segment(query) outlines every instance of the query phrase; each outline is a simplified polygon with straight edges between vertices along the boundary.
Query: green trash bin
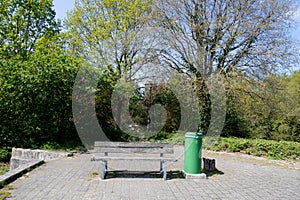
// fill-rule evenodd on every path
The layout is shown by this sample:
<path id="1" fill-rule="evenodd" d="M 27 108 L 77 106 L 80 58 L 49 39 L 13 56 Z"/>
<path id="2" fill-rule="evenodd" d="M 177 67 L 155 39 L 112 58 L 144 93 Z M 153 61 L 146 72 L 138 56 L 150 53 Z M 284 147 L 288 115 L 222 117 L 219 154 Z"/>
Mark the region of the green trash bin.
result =
<path id="1" fill-rule="evenodd" d="M 193 132 L 187 132 L 185 135 L 184 154 L 184 172 L 190 174 L 200 174 L 201 172 L 201 164 L 202 150 L 201 152 L 202 144 L 202 135 L 201 133 Z"/>

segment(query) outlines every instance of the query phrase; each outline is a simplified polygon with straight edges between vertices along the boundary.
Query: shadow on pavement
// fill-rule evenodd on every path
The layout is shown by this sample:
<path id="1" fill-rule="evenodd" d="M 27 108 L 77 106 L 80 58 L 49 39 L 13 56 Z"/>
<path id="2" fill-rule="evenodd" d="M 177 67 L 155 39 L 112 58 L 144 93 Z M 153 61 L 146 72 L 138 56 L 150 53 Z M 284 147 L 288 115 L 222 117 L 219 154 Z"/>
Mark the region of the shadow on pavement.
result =
<path id="1" fill-rule="evenodd" d="M 212 171 L 208 171 L 204 169 L 201 171 L 207 175 L 207 177 L 210 177 L 220 175 L 224 175 L 224 172 L 221 171 L 216 168 L 216 169 Z"/>
<path id="2" fill-rule="evenodd" d="M 162 178 L 163 174 L 159 171 L 132 171 L 124 170 L 120 170 L 118 171 L 108 171 L 106 174 L 106 175 L 105 179 L 120 178 Z M 167 174 L 167 179 L 184 179 L 184 177 L 181 171 L 168 171 Z"/>

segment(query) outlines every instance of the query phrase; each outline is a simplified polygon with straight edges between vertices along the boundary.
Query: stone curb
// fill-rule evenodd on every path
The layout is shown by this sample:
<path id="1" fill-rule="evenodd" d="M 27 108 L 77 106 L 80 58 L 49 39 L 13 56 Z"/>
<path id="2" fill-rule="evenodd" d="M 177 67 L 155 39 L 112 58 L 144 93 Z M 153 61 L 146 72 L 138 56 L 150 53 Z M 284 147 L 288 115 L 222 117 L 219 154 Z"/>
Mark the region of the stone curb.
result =
<path id="1" fill-rule="evenodd" d="M 43 164 L 46 163 L 42 160 L 36 160 L 29 163 L 27 163 L 20 167 L 10 171 L 5 174 L 1 176 L 0 177 L 0 188 L 2 188 L 6 185 L 12 182 L 23 175 L 24 174 Z"/>

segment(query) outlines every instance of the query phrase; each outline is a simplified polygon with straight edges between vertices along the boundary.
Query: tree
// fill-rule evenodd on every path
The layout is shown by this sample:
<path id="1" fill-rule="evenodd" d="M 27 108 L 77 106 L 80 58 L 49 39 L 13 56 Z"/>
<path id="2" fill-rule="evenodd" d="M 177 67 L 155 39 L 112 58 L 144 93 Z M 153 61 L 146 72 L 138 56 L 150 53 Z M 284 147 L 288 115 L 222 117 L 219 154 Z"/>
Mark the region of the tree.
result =
<path id="1" fill-rule="evenodd" d="M 279 0 L 237 0 L 214 0 L 210 1 L 190 0 L 181 0 L 177 1 L 169 0 L 159 0 L 156 4 L 157 11 L 156 26 L 161 27 L 161 39 L 166 45 L 161 45 L 160 56 L 161 62 L 181 73 L 185 73 L 196 76 L 198 83 L 198 90 L 201 101 L 204 118 L 204 122 L 210 119 L 209 113 L 211 110 L 211 105 L 207 84 L 204 82 L 214 73 L 220 73 L 226 78 L 231 78 L 235 74 L 234 72 L 240 71 L 244 77 L 251 77 L 257 79 L 265 78 L 271 73 L 277 72 L 292 65 L 294 63 L 293 43 L 288 34 L 292 23 L 291 17 L 293 16 L 293 1 L 287 0 L 283 1 Z M 205 130 L 208 126 L 206 122 Z"/>
<path id="2" fill-rule="evenodd" d="M 140 78 L 138 74 L 142 67 L 153 58 L 151 48 L 153 44 L 153 39 L 145 40 L 143 36 L 146 32 L 144 26 L 149 17 L 151 0 L 95 0 L 91 1 L 81 0 L 77 0 L 75 4 L 75 9 L 69 13 L 66 23 L 69 46 L 68 47 L 71 53 L 82 58 L 90 65 L 99 71 L 99 83 L 96 89 L 96 104 L 98 120 L 101 125 L 106 125 L 113 126 L 110 128 L 118 129 L 118 125 L 114 121 L 112 114 L 111 101 L 111 96 L 119 79 L 124 78 L 126 82 L 133 82 Z M 122 117 L 121 112 L 125 99 L 120 97 L 115 107 L 118 111 L 115 121 L 121 123 Z"/>
<path id="3" fill-rule="evenodd" d="M 34 51 L 36 42 L 42 37 L 46 35 L 50 36 L 59 32 L 59 23 L 55 19 L 55 12 L 52 7 L 52 0 L 35 0 L 31 1 L 27 0 L 5 0 L 0 2 L 0 24 L 1 22 L 0 31 L 0 54 L 2 58 L 11 58 L 17 55 L 24 58 L 30 53 Z"/>
<path id="4" fill-rule="evenodd" d="M 217 70 L 225 73 L 230 71 L 237 70 L 258 75 L 266 71 L 272 71 L 281 67 L 286 67 L 287 59 L 292 57 L 293 45 L 288 33 L 292 24 L 293 8 L 292 1 L 287 0 L 283 1 L 275 0 L 254 0 L 250 1 L 244 0 L 236 1 L 228 0 L 198 1 L 200 0 L 176 1 L 169 0 L 167 1 L 159 1 L 158 7 L 159 17 L 158 23 L 164 28 L 169 39 L 170 51 L 166 50 L 162 51 L 164 57 L 171 67 L 181 71 L 185 69 L 193 73 L 200 71 L 203 76 L 209 75 Z"/>
<path id="5" fill-rule="evenodd" d="M 72 111 L 72 92 L 75 79 L 79 66 L 80 61 L 77 59 L 68 55 L 63 48 L 63 43 L 59 35 L 51 37 L 43 37 L 35 45 L 35 50 L 34 54 L 29 55 L 27 60 L 20 61 L 20 57 L 16 57 L 6 60 L 0 60 L 0 119 L 1 123 L 0 136 L 0 146 L 10 148 L 15 146 L 29 148 L 40 148 L 47 144 L 56 145 L 61 145 L 61 147 L 73 147 L 81 144 L 74 125 Z"/>
<path id="6" fill-rule="evenodd" d="M 174 93 L 163 83 L 147 83 L 146 88 L 138 88 L 132 96 L 130 100 L 130 115 L 132 116 L 133 120 L 136 124 L 145 126 L 150 125 L 148 120 L 150 119 L 148 115 L 150 107 L 154 104 L 159 104 L 165 108 L 166 112 L 166 118 L 164 126 L 162 130 L 166 132 L 171 133 L 174 131 L 178 130 L 180 123 L 180 106 L 178 101 Z M 156 121 L 150 118 L 151 123 Z M 155 123 L 161 123 L 164 121 L 158 121 Z"/>
<path id="7" fill-rule="evenodd" d="M 91 1 L 81 0 L 77 0 L 75 4 L 75 9 L 70 12 L 66 21 L 66 26 L 68 30 L 69 47 L 74 54 L 78 56 L 82 56 L 85 60 L 94 64 L 94 66 L 102 71 L 107 71 L 112 75 L 116 75 L 119 79 L 123 76 L 132 81 L 133 77 L 141 67 L 148 59 L 149 54 L 148 49 L 151 41 L 147 41 L 142 39 L 140 34 L 144 34 L 143 30 L 145 22 L 147 19 L 150 12 L 150 8 L 151 0 L 97 0 Z"/>
<path id="8" fill-rule="evenodd" d="M 295 72 L 290 76 L 271 75 L 262 80 L 252 80 L 256 84 L 249 84 L 249 82 L 240 78 L 232 79 L 230 83 L 234 89 L 231 108 L 237 113 L 237 117 L 243 121 L 246 128 L 252 137 L 277 140 L 282 140 L 299 141 L 300 125 L 299 116 L 299 83 L 298 85 L 299 72 Z M 245 136 L 245 133 L 240 132 L 236 136 L 240 137 Z"/>

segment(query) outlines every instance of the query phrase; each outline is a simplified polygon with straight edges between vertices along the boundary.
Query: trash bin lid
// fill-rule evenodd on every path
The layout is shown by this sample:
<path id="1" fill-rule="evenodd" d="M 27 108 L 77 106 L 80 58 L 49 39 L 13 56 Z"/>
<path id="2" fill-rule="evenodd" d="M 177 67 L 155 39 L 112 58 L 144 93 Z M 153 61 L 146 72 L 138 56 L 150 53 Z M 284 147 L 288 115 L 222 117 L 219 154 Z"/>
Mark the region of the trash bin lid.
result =
<path id="1" fill-rule="evenodd" d="M 186 132 L 185 134 L 185 138 L 193 138 L 198 139 L 202 138 L 202 134 L 197 132 Z"/>

